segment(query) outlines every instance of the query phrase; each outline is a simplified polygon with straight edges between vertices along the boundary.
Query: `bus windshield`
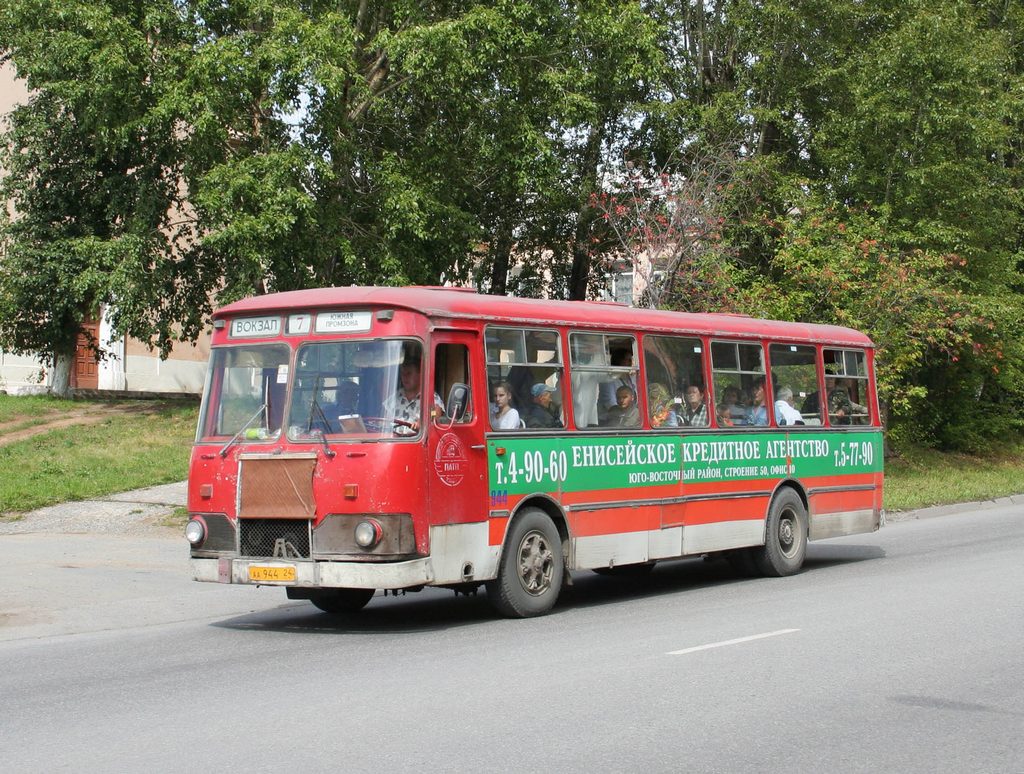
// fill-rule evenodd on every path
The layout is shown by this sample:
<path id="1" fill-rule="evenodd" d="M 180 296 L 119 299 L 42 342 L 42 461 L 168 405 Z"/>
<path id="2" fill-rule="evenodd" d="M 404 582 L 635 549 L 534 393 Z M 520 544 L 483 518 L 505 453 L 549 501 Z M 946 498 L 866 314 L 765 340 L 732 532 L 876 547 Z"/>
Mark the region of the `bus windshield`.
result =
<path id="1" fill-rule="evenodd" d="M 250 440 L 264 440 L 276 438 L 280 433 L 287 386 L 290 355 L 289 347 L 283 344 L 216 348 L 212 353 L 198 435 L 198 439 L 230 438 L 238 434 Z"/>
<path id="2" fill-rule="evenodd" d="M 355 340 L 309 343 L 300 347 L 297 354 L 293 389 L 288 414 L 288 438 L 294 441 L 313 440 L 328 436 L 401 438 L 419 435 L 422 380 L 421 364 L 422 346 L 417 340 Z"/>

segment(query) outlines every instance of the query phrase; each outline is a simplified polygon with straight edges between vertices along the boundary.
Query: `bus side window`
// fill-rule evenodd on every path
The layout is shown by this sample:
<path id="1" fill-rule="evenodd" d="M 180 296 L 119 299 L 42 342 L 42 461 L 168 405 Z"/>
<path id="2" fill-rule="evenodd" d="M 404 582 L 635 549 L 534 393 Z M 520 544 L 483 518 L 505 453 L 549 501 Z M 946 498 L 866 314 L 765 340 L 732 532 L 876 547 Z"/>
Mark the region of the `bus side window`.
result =
<path id="1" fill-rule="evenodd" d="M 635 375 L 636 343 L 632 336 L 600 333 L 573 333 L 569 336 L 571 385 L 574 419 L 577 429 L 591 429 L 609 424 L 609 410 L 617 405 L 616 392 L 620 386 L 626 386 L 636 395 L 638 391 Z M 639 426 L 639 416 L 635 421 L 630 417 L 627 426 Z"/>
<path id="2" fill-rule="evenodd" d="M 557 331 L 544 329 L 512 328 L 488 326 L 485 331 L 488 401 L 493 397 L 495 387 L 504 383 L 511 389 L 512 400 L 509 405 L 519 416 L 519 427 L 504 429 L 564 430 L 564 417 L 562 402 L 564 395 L 560 337 Z M 497 407 L 491 404 L 490 412 L 494 413 Z"/>
<path id="3" fill-rule="evenodd" d="M 826 348 L 822 350 L 824 362 L 826 397 L 824 409 L 827 413 L 829 424 L 833 426 L 867 425 L 871 423 L 869 388 L 865 352 L 858 350 L 843 350 Z"/>
<path id="4" fill-rule="evenodd" d="M 781 426 L 819 426 L 823 423 L 820 411 L 813 398 L 818 392 L 818 374 L 816 350 L 813 346 L 771 343 L 769 347 L 770 368 L 772 375 L 774 394 L 773 407 L 777 424 Z"/>
<path id="5" fill-rule="evenodd" d="M 434 354 L 434 390 L 440 396 L 443 403 L 447 404 L 453 386 L 460 384 L 465 385 L 469 388 L 469 393 L 464 399 L 466 409 L 456 421 L 463 423 L 467 423 L 473 420 L 473 386 L 471 382 L 468 347 L 462 344 L 448 343 L 441 343 L 436 346 Z"/>
<path id="6" fill-rule="evenodd" d="M 646 335 L 643 340 L 644 366 L 649 387 L 647 392 L 648 412 L 652 427 L 675 426 L 708 427 L 710 423 L 710 392 L 703 366 L 703 347 L 701 339 Z M 691 406 L 684 400 L 686 392 L 689 387 L 696 387 L 702 397 L 700 401 Z"/>
<path id="7" fill-rule="evenodd" d="M 718 427 L 727 426 L 747 428 L 763 427 L 769 424 L 769 402 L 766 387 L 764 359 L 762 345 L 753 343 L 728 341 L 712 341 L 711 347 L 714 393 L 717 403 L 716 416 Z"/>

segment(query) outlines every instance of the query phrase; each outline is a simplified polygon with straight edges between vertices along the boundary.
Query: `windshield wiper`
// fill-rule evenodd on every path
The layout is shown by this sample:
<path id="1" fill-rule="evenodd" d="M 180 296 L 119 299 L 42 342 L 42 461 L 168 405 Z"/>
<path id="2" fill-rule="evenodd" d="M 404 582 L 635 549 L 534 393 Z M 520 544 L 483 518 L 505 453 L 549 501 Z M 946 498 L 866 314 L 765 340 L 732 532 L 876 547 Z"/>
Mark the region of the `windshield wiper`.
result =
<path id="1" fill-rule="evenodd" d="M 267 403 L 263 403 L 252 417 L 250 417 L 237 433 L 230 439 L 220 451 L 220 455 L 222 458 L 226 456 L 228 450 L 251 425 L 255 419 L 265 414 L 267 415 L 267 423 L 269 426 L 269 413 Z"/>
<path id="2" fill-rule="evenodd" d="M 322 375 L 318 375 L 314 382 L 314 388 L 312 394 L 309 419 L 307 425 L 307 433 L 312 434 L 314 419 L 314 409 L 323 425 L 323 431 L 320 437 L 326 456 L 331 460 L 337 455 L 330 447 L 326 439 L 326 435 L 332 430 L 328 419 L 323 409 L 320 405 L 317 399 L 322 381 Z"/>
<path id="3" fill-rule="evenodd" d="M 313 415 L 313 410 L 315 409 L 324 428 L 320 435 L 320 439 L 327 457 L 332 459 L 336 456 L 336 452 L 331 449 L 326 438 L 327 433 L 331 431 L 329 421 L 325 413 L 314 396 L 312 402 L 310 416 L 307 431 L 312 435 Z"/>

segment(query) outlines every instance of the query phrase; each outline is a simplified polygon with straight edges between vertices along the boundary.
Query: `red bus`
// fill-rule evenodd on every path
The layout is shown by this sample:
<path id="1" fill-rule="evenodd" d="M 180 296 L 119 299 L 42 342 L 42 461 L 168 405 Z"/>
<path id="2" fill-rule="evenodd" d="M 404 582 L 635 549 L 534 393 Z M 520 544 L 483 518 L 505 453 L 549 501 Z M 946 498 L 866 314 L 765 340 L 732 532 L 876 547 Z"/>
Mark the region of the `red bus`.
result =
<path id="1" fill-rule="evenodd" d="M 548 612 L 572 570 L 643 574 L 661 560 L 698 555 L 723 556 L 742 572 L 781 576 L 800 571 L 809 540 L 877 530 L 882 514 L 882 432 L 874 383 L 873 344 L 864 334 L 843 327 L 775 322 L 734 315 L 677 313 L 590 302 L 562 302 L 489 296 L 456 289 L 351 287 L 289 292 L 246 299 L 216 311 L 210 366 L 190 468 L 187 528 L 193 576 L 197 581 L 278 586 L 330 613 L 360 610 L 375 593 L 438 586 L 466 592 L 483 586 L 497 611 L 518 618 Z"/>

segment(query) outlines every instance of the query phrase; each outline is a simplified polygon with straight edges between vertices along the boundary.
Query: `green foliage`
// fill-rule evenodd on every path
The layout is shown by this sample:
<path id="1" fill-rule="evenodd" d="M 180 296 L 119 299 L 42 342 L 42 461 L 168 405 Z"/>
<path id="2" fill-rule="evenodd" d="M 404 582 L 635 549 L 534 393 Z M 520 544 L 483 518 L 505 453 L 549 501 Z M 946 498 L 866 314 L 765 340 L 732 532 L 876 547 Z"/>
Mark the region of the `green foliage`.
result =
<path id="1" fill-rule="evenodd" d="M 0 8 L 0 46 L 33 90 L 27 104 L 14 108 L 0 153 L 0 165 L 9 173 L 0 180 L 0 199 L 12 201 L 18 215 L 0 224 L 4 258 L 0 266 L 0 346 L 17 352 L 36 351 L 47 361 L 73 350 L 80 321 L 117 297 L 126 309 L 160 307 L 164 293 L 178 281 L 175 264 L 166 260 L 173 233 L 168 213 L 177 200 L 177 147 L 173 120 L 157 111 L 164 69 L 173 65 L 180 30 L 172 2 L 134 3 L 14 2 Z M 149 317 L 144 320 L 124 320 L 126 328 L 146 339 L 156 334 L 169 343 L 172 320 Z"/>
<path id="2" fill-rule="evenodd" d="M 931 436 L 953 416 L 962 415 L 966 406 L 955 408 L 956 400 L 963 401 L 963 381 L 956 380 L 955 396 L 935 385 L 929 388 L 928 373 L 963 369 L 965 365 L 989 371 L 988 381 L 996 381 L 1006 345 L 1002 339 L 1011 310 L 1005 304 L 993 305 L 989 298 L 969 291 L 969 282 L 949 282 L 965 260 L 955 254 L 937 254 L 906 246 L 906 235 L 889 231 L 887 213 L 825 205 L 796 185 L 793 196 L 799 198 L 784 219 L 764 222 L 761 227 L 772 231 L 778 249 L 769 264 L 767 277 L 747 287 L 747 308 L 769 317 L 834 323 L 865 330 L 878 344 L 876 367 L 880 396 L 898 432 Z M 989 394 L 979 387 L 969 405 L 977 405 Z M 992 384 L 993 398 L 1006 392 Z M 1003 388 L 1020 389 L 1000 378 Z"/>
<path id="3" fill-rule="evenodd" d="M 879 346 L 878 377 L 893 437 L 958 448 L 981 449 L 990 438 L 1021 428 L 1020 275 L 1021 199 L 1018 166 L 1022 109 L 1022 15 L 1017 4 L 870 0 L 855 4 L 822 0 L 773 2 L 713 4 L 701 19 L 677 19 L 691 34 L 688 89 L 701 97 L 701 107 L 674 115 L 693 137 L 710 136 L 724 125 L 747 126 L 731 215 L 725 225 L 726 250 L 717 266 L 692 266 L 702 288 L 735 288 L 721 306 L 763 316 L 849 325 L 867 331 Z"/>
<path id="4" fill-rule="evenodd" d="M 1022 239 L 1020 160 L 1024 144 L 1024 10 L 1003 0 L 710 0 L 700 3 L 631 0 L 451 2 L 329 0 L 9 0 L 0 6 L 0 52 L 32 88 L 31 100 L 12 114 L 0 148 L 0 197 L 11 199 L 18 214 L 0 227 L 0 347 L 55 356 L 72 348 L 82 317 L 110 304 L 116 328 L 168 350 L 176 338 L 195 338 L 214 305 L 254 293 L 348 283 L 422 283 L 474 279 L 485 291 L 583 298 L 633 243 L 616 239 L 596 202 L 625 162 L 695 180 L 693 159 L 711 147 L 739 163 L 689 211 L 701 224 L 675 224 L 689 242 L 674 261 L 661 303 L 691 310 L 726 310 L 861 327 L 879 343 L 878 374 L 894 435 L 948 446 L 977 447 L 1024 420 L 1021 293 Z"/>

